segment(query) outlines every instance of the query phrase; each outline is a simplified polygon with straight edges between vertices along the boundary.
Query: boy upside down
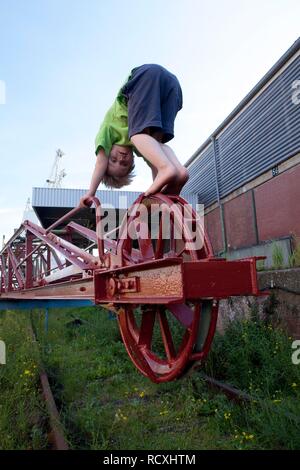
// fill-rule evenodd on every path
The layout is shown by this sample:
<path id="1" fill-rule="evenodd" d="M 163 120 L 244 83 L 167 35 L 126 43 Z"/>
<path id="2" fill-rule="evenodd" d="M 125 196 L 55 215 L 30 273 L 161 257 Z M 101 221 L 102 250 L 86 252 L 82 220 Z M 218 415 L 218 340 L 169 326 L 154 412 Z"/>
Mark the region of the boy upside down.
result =
<path id="1" fill-rule="evenodd" d="M 153 184 L 143 193 L 147 196 L 160 191 L 171 194 L 179 194 L 183 186 L 188 181 L 188 171 L 178 160 L 173 150 L 167 144 L 174 136 L 174 123 L 176 115 L 182 107 L 182 92 L 178 78 L 160 65 L 154 64 L 145 64 L 132 70 L 126 82 L 120 90 L 115 101 L 106 114 L 95 141 L 96 163 L 92 176 L 89 191 L 80 199 L 80 206 L 84 207 L 88 205 L 87 199 L 95 194 L 100 182 L 111 188 L 120 188 L 131 183 L 133 177 L 134 163 L 134 157 L 133 152 L 144 158 L 152 170 Z"/>

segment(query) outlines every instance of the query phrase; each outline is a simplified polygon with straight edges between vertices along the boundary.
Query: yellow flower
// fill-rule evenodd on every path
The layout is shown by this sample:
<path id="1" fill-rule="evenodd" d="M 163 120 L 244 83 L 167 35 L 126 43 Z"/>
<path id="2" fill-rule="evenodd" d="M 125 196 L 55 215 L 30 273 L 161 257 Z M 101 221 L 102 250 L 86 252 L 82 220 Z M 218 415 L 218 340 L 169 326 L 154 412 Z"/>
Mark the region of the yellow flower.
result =
<path id="1" fill-rule="evenodd" d="M 143 391 L 138 395 L 142 398 L 145 396 L 145 392 Z"/>
<path id="2" fill-rule="evenodd" d="M 115 414 L 115 418 L 118 422 L 119 421 L 122 419 L 123 421 L 127 421 L 128 419 L 128 417 L 123 414 L 119 408 Z"/>
<path id="3" fill-rule="evenodd" d="M 30 375 L 30 370 L 25 369 L 27 370 L 24 371 L 24 375 Z"/>

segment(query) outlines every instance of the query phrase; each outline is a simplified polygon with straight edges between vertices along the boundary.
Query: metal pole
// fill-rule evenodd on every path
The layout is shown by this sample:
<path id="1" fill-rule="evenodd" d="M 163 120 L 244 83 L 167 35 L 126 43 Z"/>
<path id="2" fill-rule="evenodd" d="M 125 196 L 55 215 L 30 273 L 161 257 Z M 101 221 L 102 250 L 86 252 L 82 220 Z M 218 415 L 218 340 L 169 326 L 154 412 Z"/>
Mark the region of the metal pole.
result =
<path id="1" fill-rule="evenodd" d="M 212 137 L 211 139 L 213 147 L 214 161 L 215 174 L 216 186 L 217 199 L 220 210 L 220 214 L 221 230 L 222 234 L 223 250 L 225 253 L 227 250 L 227 239 L 226 234 L 225 221 L 223 205 L 221 202 L 219 187 L 218 177 L 217 160 L 217 150 L 215 137 Z"/>
<path id="2" fill-rule="evenodd" d="M 257 218 L 256 207 L 254 190 L 252 188 L 251 192 L 252 202 L 253 218 L 253 222 L 255 234 L 256 242 L 257 246 L 259 243 L 259 234 L 258 229 Z"/>

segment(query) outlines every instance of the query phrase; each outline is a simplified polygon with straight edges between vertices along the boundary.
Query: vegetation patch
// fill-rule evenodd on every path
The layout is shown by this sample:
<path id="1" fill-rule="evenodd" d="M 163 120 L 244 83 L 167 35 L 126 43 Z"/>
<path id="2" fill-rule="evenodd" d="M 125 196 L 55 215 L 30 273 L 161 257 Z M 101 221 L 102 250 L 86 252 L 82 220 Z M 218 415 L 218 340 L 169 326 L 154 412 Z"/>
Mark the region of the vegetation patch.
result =
<path id="1" fill-rule="evenodd" d="M 100 308 L 51 310 L 49 316 L 49 331 L 45 332 L 43 312 L 35 311 L 33 317 L 43 362 L 49 378 L 70 448 L 75 449 L 144 450 L 249 449 L 296 449 L 300 447 L 299 401 L 300 367 L 291 363 L 291 340 L 281 330 L 275 329 L 270 323 L 259 320 L 255 314 L 247 321 L 235 321 L 229 324 L 224 336 L 217 334 L 205 368 L 206 373 L 248 392 L 255 399 L 252 403 L 240 405 L 229 400 L 222 394 L 211 391 L 197 372 L 171 383 L 156 385 L 141 375 L 132 364 L 122 343 L 116 319 Z M 25 334 L 28 317 L 24 314 L 10 312 L 1 316 L 1 337 L 11 334 L 15 338 L 9 347 L 11 367 L 9 374 L 5 366 L 1 368 L 1 387 L 6 387 L 6 410 L 0 407 L 0 430 L 1 448 L 46 448 L 45 433 L 39 417 L 38 425 L 32 422 L 35 410 L 43 411 L 35 374 L 28 381 L 26 370 L 33 374 L 35 363 L 31 341 Z M 17 375 L 20 380 L 19 385 L 11 386 Z M 18 391 L 14 397 L 12 390 Z M 18 409 L 16 401 L 21 404 Z"/>
<path id="2" fill-rule="evenodd" d="M 38 369 L 39 365 L 37 350 L 33 348 L 29 327 L 30 323 L 28 314 L 17 312 L 0 312 L 0 339 L 6 343 L 6 365 L 0 365 L 0 450 L 15 449 L 44 449 L 48 447 L 47 432 L 47 418 L 44 403 L 40 394 Z"/>

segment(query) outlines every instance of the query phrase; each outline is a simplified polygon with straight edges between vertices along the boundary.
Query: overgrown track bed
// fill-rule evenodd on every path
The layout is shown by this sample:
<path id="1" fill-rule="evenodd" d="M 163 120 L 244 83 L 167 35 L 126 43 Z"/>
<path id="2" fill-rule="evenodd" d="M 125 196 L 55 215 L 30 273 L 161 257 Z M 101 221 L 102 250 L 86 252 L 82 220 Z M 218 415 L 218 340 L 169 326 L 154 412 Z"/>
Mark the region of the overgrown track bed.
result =
<path id="1" fill-rule="evenodd" d="M 0 336 L 7 344 L 7 363 L 0 371 L 0 385 L 1 389 L 0 402 L 0 449 L 40 449 L 67 450 L 68 446 L 63 435 L 63 430 L 59 420 L 59 416 L 51 390 L 48 379 L 41 360 L 36 339 L 31 323 L 29 312 L 21 314 L 8 311 L 0 313 Z"/>
<path id="2" fill-rule="evenodd" d="M 71 449 L 105 449 L 109 450 L 140 449 L 167 450 L 203 449 L 300 449 L 300 424 L 294 418 L 300 415 L 299 396 L 300 370 L 290 363 L 291 340 L 270 325 L 253 320 L 233 323 L 222 337 L 217 335 L 213 348 L 205 367 L 206 377 L 201 376 L 204 371 L 192 371 L 182 379 L 171 383 L 157 385 L 140 375 L 131 363 L 121 340 L 116 321 L 98 308 L 50 312 L 48 334 L 45 329 L 43 312 L 34 311 L 33 320 L 39 342 L 41 355 L 68 442 Z M 211 389 L 207 383 L 219 387 L 211 377 L 219 377 L 223 389 L 226 382 L 233 385 L 224 387 L 235 399 L 229 399 L 217 388 Z"/>
<path id="3" fill-rule="evenodd" d="M 59 414 L 56 405 L 49 382 L 47 374 L 41 361 L 39 363 L 39 373 L 40 385 L 42 390 L 43 398 L 44 398 L 49 419 L 49 427 L 50 431 L 48 434 L 48 438 L 50 447 L 54 450 L 68 450 L 69 448 L 64 436 L 64 433 Z M 32 326 L 32 320 L 29 328 L 29 332 L 33 342 L 33 347 L 38 348 L 38 345 L 36 335 Z"/>

